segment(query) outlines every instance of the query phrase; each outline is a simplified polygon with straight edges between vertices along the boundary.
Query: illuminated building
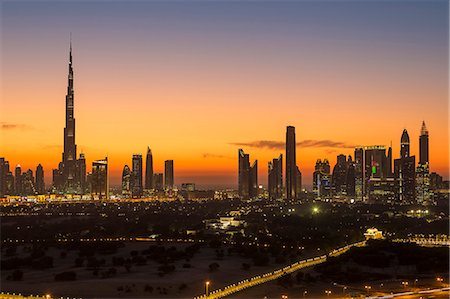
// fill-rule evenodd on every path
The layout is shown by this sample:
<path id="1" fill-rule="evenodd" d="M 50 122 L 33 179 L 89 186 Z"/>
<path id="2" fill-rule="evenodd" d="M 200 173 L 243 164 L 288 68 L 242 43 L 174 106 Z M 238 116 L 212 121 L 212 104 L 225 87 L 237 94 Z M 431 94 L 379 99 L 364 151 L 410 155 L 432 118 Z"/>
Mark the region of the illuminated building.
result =
<path id="1" fill-rule="evenodd" d="M 9 163 L 5 158 L 1 157 L 0 160 L 0 197 L 4 197 L 6 195 L 11 195 L 8 193 L 7 182 L 8 173 L 10 172 L 9 167 Z"/>
<path id="2" fill-rule="evenodd" d="M 297 181 L 296 176 L 297 172 L 296 157 L 296 144 L 295 127 L 289 125 L 286 130 L 286 198 L 289 200 L 297 199 L 297 185 L 296 187 Z"/>
<path id="3" fill-rule="evenodd" d="M 281 153 L 279 157 L 274 159 L 268 163 L 268 186 L 269 198 L 274 199 L 278 199 L 282 198 L 283 194 L 283 182 L 282 177 L 283 169 L 282 171 L 283 159 L 282 155 Z"/>
<path id="4" fill-rule="evenodd" d="M 383 239 L 382 231 L 377 230 L 379 229 L 373 228 L 368 228 L 364 234 L 366 240 L 371 239 Z"/>
<path id="5" fill-rule="evenodd" d="M 131 189 L 132 197 L 141 197 L 143 193 L 143 176 L 142 159 L 142 155 L 138 154 L 134 154 L 132 158 L 132 162 L 131 183 Z"/>
<path id="6" fill-rule="evenodd" d="M 165 161 L 164 176 L 164 185 L 165 189 L 169 190 L 173 189 L 174 185 L 174 161 L 172 160 L 167 160 Z"/>
<path id="7" fill-rule="evenodd" d="M 34 195 L 37 193 L 35 187 L 35 181 L 33 175 L 33 173 L 31 169 L 28 169 L 27 171 L 22 174 L 22 195 L 26 196 L 29 195 Z"/>
<path id="8" fill-rule="evenodd" d="M 45 189 L 44 176 L 44 172 L 43 168 L 41 164 L 39 164 L 36 169 L 36 178 L 35 185 L 37 194 L 45 194 Z"/>
<path id="9" fill-rule="evenodd" d="M 429 162 L 429 141 L 428 143 L 429 134 L 424 121 L 423 121 L 421 129 L 421 134 L 419 138 L 419 163 L 416 169 L 416 196 L 418 204 L 429 204 L 431 197 L 430 183 Z"/>
<path id="10" fill-rule="evenodd" d="M 313 192 L 319 197 L 326 197 L 330 195 L 331 191 L 331 184 L 330 167 L 329 162 L 326 158 L 325 160 L 317 159 L 315 166 L 315 170 L 313 174 Z"/>
<path id="11" fill-rule="evenodd" d="M 145 179 L 145 189 L 149 190 L 153 188 L 153 162 L 152 153 L 149 147 L 147 149 L 146 160 Z"/>
<path id="12" fill-rule="evenodd" d="M 238 153 L 238 192 L 241 199 L 247 199 L 257 197 L 258 193 L 258 188 L 257 165 L 257 159 L 250 167 L 250 161 L 249 154 L 245 154 L 243 150 L 239 148 Z"/>
<path id="13" fill-rule="evenodd" d="M 163 174 L 161 173 L 154 173 L 153 178 L 154 189 L 159 191 L 163 190 Z"/>
<path id="14" fill-rule="evenodd" d="M 182 183 L 181 186 L 181 190 L 184 191 L 194 191 L 196 190 L 195 185 L 194 183 Z"/>
<path id="15" fill-rule="evenodd" d="M 390 147 L 388 151 L 388 155 L 386 155 L 386 148 L 382 145 L 375 145 L 355 148 L 355 194 L 357 199 L 364 200 L 370 197 L 368 196 L 373 193 L 369 192 L 371 180 L 377 181 L 381 180 L 385 180 L 388 178 L 392 178 L 391 167 L 392 169 L 392 148 Z M 386 186 L 390 184 L 386 182 L 380 185 Z"/>
<path id="16" fill-rule="evenodd" d="M 64 133 L 64 150 L 62 156 L 62 163 L 58 173 L 61 177 L 57 179 L 58 182 L 57 187 L 61 193 L 76 193 L 76 183 L 75 179 L 76 175 L 76 162 L 77 150 L 75 140 L 75 128 L 74 105 L 74 77 L 72 61 L 72 46 L 70 42 L 69 61 L 69 69 L 65 111 L 66 113 Z"/>
<path id="17" fill-rule="evenodd" d="M 108 162 L 106 158 L 102 160 L 96 160 L 92 162 L 92 171 L 90 175 L 91 190 L 91 194 L 92 198 L 100 200 L 109 198 L 108 174 Z"/>
<path id="18" fill-rule="evenodd" d="M 125 165 L 123 169 L 122 176 L 122 195 L 126 196 L 130 196 L 131 194 L 131 171 L 128 165 Z"/>
<path id="19" fill-rule="evenodd" d="M 400 203 L 415 203 L 415 156 L 409 156 L 409 136 L 405 128 L 402 134 L 401 139 L 401 143 L 400 158 L 394 161 L 394 176 L 396 180 L 397 187 L 397 197 Z"/>

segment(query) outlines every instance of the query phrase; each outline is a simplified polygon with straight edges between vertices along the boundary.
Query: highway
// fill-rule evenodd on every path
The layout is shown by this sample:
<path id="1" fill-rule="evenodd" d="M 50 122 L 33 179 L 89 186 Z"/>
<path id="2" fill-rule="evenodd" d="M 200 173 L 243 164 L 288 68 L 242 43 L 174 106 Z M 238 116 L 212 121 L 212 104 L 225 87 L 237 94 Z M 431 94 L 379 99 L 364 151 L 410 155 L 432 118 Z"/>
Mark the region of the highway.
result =
<path id="1" fill-rule="evenodd" d="M 277 270 L 250 278 L 251 279 L 246 279 L 236 283 L 226 286 L 222 289 L 217 289 L 212 291 L 208 294 L 205 294 L 194 297 L 194 299 L 209 299 L 222 298 L 246 289 L 255 286 L 272 281 L 287 274 L 292 273 L 304 268 L 309 267 L 325 262 L 327 258 L 327 255 L 322 255 L 312 258 L 300 261 L 297 262 Z M 351 244 L 341 248 L 331 251 L 328 255 L 330 256 L 338 256 L 353 247 L 358 246 L 365 246 L 366 241 L 362 241 L 357 243 Z"/>

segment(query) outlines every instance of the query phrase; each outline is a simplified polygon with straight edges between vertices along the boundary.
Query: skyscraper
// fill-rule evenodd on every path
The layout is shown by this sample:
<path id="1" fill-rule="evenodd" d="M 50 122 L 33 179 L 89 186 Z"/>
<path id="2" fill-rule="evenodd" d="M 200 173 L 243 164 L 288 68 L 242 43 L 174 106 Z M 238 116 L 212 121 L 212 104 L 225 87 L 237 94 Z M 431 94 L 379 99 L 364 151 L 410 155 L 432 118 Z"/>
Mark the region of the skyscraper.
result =
<path id="1" fill-rule="evenodd" d="M 44 172 L 43 168 L 41 164 L 39 164 L 36 169 L 36 183 L 35 181 L 36 192 L 39 194 L 44 194 L 45 192 L 44 173 Z"/>
<path id="2" fill-rule="evenodd" d="M 428 164 L 429 162 L 429 134 L 424 121 L 423 120 L 421 130 L 421 134 L 419 138 L 419 145 L 420 143 L 419 150 L 419 163 L 422 164 Z"/>
<path id="3" fill-rule="evenodd" d="M 76 193 L 83 194 L 86 192 L 86 161 L 84 153 L 80 153 L 79 158 L 76 162 L 76 174 L 75 178 L 76 189 Z"/>
<path id="4" fill-rule="evenodd" d="M 400 153 L 400 158 L 394 161 L 394 176 L 396 181 L 397 199 L 402 203 L 415 203 L 415 156 L 410 156 L 410 141 L 408 133 L 405 128 L 400 139 L 401 146 Z"/>
<path id="5" fill-rule="evenodd" d="M 108 172 L 108 162 L 107 158 L 100 160 L 96 160 L 92 162 L 92 172 L 90 177 L 91 183 L 91 195 L 93 199 L 97 199 L 101 200 L 110 198 L 109 197 Z"/>
<path id="6" fill-rule="evenodd" d="M 6 181 L 7 173 L 6 166 L 6 162 L 5 158 L 1 157 L 0 160 L 0 197 L 2 197 L 6 195 Z"/>
<path id="7" fill-rule="evenodd" d="M 313 192 L 319 197 L 328 197 L 331 193 L 331 184 L 330 165 L 327 159 L 322 160 L 318 158 L 315 165 L 315 170 L 313 174 Z"/>
<path id="8" fill-rule="evenodd" d="M 239 148 L 238 153 L 238 193 L 241 199 L 257 198 L 258 194 L 258 164 L 256 159 L 250 167 L 250 159 L 249 154 L 245 154 L 243 150 Z"/>
<path id="9" fill-rule="evenodd" d="M 164 182 L 165 188 L 169 190 L 173 189 L 174 185 L 174 165 L 173 160 L 167 160 L 165 161 L 164 176 Z"/>
<path id="10" fill-rule="evenodd" d="M 256 159 L 249 170 L 249 194 L 250 198 L 256 198 L 258 195 L 258 162 Z"/>
<path id="11" fill-rule="evenodd" d="M 15 191 L 16 195 L 22 195 L 23 189 L 22 179 L 22 175 L 21 166 L 19 165 L 17 165 L 15 169 Z"/>
<path id="12" fill-rule="evenodd" d="M 245 154 L 243 150 L 244 149 L 239 149 L 238 152 L 238 193 L 240 197 L 244 199 L 248 199 L 250 195 L 249 192 L 249 188 L 250 184 L 249 179 L 250 164 L 249 159 L 249 154 Z"/>
<path id="13" fill-rule="evenodd" d="M 274 159 L 268 163 L 268 186 L 269 198 L 273 199 L 277 199 L 282 198 L 283 193 L 282 168 L 283 158 L 282 160 L 282 155 L 281 153 L 279 157 Z"/>
<path id="14" fill-rule="evenodd" d="M 131 181 L 130 183 L 131 177 L 131 171 L 128 165 L 125 165 L 123 169 L 122 176 L 122 195 L 126 196 L 130 196 L 131 194 Z"/>
<path id="15" fill-rule="evenodd" d="M 69 68 L 68 83 L 66 99 L 66 115 L 64 133 L 64 150 L 62 156 L 62 184 L 63 192 L 72 193 L 76 193 L 76 184 L 75 180 L 76 162 L 77 153 L 75 141 L 75 128 L 74 105 L 74 77 L 72 61 L 72 45 L 70 42 L 69 61 Z"/>
<path id="16" fill-rule="evenodd" d="M 346 156 L 342 154 L 341 154 L 337 156 L 337 161 L 333 169 L 332 174 L 332 190 L 334 194 L 341 195 L 346 195 L 347 171 L 348 166 L 346 158 Z"/>
<path id="17" fill-rule="evenodd" d="M 297 172 L 296 157 L 296 144 L 295 127 L 291 126 L 288 126 L 286 132 L 286 197 L 288 200 L 297 199 L 297 193 L 296 195 L 297 189 L 296 185 L 297 183 L 296 176 Z"/>
<path id="18" fill-rule="evenodd" d="M 146 160 L 145 183 L 145 189 L 149 190 L 153 188 L 153 162 L 152 153 L 149 147 L 148 147 L 147 151 Z"/>
<path id="19" fill-rule="evenodd" d="M 164 186 L 163 185 L 163 174 L 161 173 L 154 173 L 153 180 L 154 189 L 159 191 L 163 190 Z"/>
<path id="20" fill-rule="evenodd" d="M 406 129 L 404 129 L 401 137 L 401 141 L 400 143 L 401 147 L 400 154 L 400 158 L 406 158 L 410 156 L 410 139 L 408 133 Z"/>
<path id="21" fill-rule="evenodd" d="M 132 165 L 131 184 L 132 196 L 135 197 L 141 197 L 143 193 L 143 184 L 142 159 L 142 155 L 138 154 L 134 154 L 132 158 Z"/>
<path id="22" fill-rule="evenodd" d="M 429 152 L 428 131 L 425 125 L 425 123 L 423 120 L 421 130 L 421 134 L 419 138 L 419 161 L 418 165 L 416 169 L 416 190 L 417 202 L 420 204 L 430 204 L 431 197 L 430 184 L 429 161 Z"/>

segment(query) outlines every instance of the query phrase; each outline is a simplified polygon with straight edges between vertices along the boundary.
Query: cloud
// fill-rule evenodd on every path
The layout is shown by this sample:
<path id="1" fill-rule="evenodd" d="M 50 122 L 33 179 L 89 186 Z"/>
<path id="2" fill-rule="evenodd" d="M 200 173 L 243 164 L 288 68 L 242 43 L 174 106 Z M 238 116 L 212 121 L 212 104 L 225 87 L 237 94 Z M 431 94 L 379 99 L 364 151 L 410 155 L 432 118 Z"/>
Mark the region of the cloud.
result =
<path id="1" fill-rule="evenodd" d="M 32 127 L 28 125 L 22 124 L 16 124 L 12 123 L 0 122 L 0 129 L 3 130 L 25 130 L 32 129 Z"/>
<path id="2" fill-rule="evenodd" d="M 305 148 L 353 148 L 357 146 L 355 145 L 339 141 L 325 140 L 302 140 L 304 141 L 297 142 L 297 146 Z M 285 142 L 281 141 L 263 140 L 247 142 L 234 142 L 229 144 L 237 146 L 246 147 L 258 148 L 262 148 L 274 150 L 280 150 L 285 149 Z"/>
<path id="3" fill-rule="evenodd" d="M 204 158 L 220 158 L 231 159 L 231 157 L 222 155 L 215 154 L 209 153 L 205 153 L 201 156 Z"/>

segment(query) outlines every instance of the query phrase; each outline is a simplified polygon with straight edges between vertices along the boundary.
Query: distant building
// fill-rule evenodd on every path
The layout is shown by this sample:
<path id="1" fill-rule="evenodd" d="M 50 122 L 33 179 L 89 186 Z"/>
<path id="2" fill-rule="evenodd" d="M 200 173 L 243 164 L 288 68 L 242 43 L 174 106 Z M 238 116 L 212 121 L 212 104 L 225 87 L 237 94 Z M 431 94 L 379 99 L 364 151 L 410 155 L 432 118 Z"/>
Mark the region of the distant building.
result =
<path id="1" fill-rule="evenodd" d="M 371 239 L 383 239 L 383 235 L 382 232 L 375 228 L 370 228 L 366 230 L 366 233 L 364 233 L 366 240 Z"/>
<path id="2" fill-rule="evenodd" d="M 164 185 L 165 189 L 169 190 L 173 189 L 174 185 L 174 161 L 172 160 L 167 160 L 165 161 L 164 178 Z"/>
<path id="3" fill-rule="evenodd" d="M 142 159 L 142 155 L 138 154 L 134 154 L 132 158 L 132 163 L 131 184 L 131 188 L 132 196 L 135 197 L 141 197 L 143 194 L 143 184 Z"/>
<path id="4" fill-rule="evenodd" d="M 159 191 L 163 190 L 164 187 L 163 182 L 163 174 L 161 173 L 154 173 L 153 178 L 154 189 Z"/>
<path id="5" fill-rule="evenodd" d="M 149 190 L 152 189 L 153 189 L 153 161 L 152 152 L 148 146 L 147 150 L 146 159 L 145 182 L 145 189 Z"/>
<path id="6" fill-rule="evenodd" d="M 196 190 L 195 185 L 194 183 L 182 183 L 181 186 L 181 190 L 184 191 L 194 191 Z"/>
<path id="7" fill-rule="evenodd" d="M 40 164 L 39 164 L 36 169 L 36 178 L 35 185 L 37 194 L 45 194 L 45 190 L 44 175 L 44 170 L 42 165 Z"/>
<path id="8" fill-rule="evenodd" d="M 280 153 L 279 157 L 274 159 L 268 163 L 268 188 L 269 198 L 274 199 L 278 199 L 282 198 L 283 194 L 283 178 L 282 180 L 283 172 L 282 168 L 283 164 L 283 157 Z"/>
<path id="9" fill-rule="evenodd" d="M 302 174 L 298 166 L 296 166 L 296 189 L 297 199 L 299 199 L 302 192 Z"/>
<path id="10" fill-rule="evenodd" d="M 415 156 L 410 156 L 410 151 L 409 136 L 405 128 L 401 137 L 401 141 L 400 158 L 394 161 L 394 176 L 396 180 L 397 197 L 400 203 L 416 203 L 415 192 Z"/>
<path id="11" fill-rule="evenodd" d="M 337 156 L 337 162 L 333 168 L 332 175 L 332 190 L 334 194 L 339 195 L 345 195 L 347 194 L 347 190 L 346 186 L 347 182 L 347 170 L 348 166 L 346 158 L 346 156 L 342 154 L 341 154 Z"/>
<path id="12" fill-rule="evenodd" d="M 20 196 L 21 195 L 23 194 L 23 190 L 22 173 L 21 166 L 19 165 L 17 165 L 15 169 L 15 194 Z"/>
<path id="13" fill-rule="evenodd" d="M 425 122 L 422 122 L 421 133 L 419 139 L 419 163 L 416 169 L 416 193 L 417 203 L 422 204 L 431 204 L 431 200 L 432 196 L 430 185 L 429 159 L 429 133 L 426 127 Z"/>
<path id="14" fill-rule="evenodd" d="M 296 176 L 297 172 L 296 155 L 296 142 L 295 127 L 289 125 L 286 130 L 286 198 L 289 200 L 297 199 L 297 180 Z"/>
<path id="15" fill-rule="evenodd" d="M 349 155 L 347 164 L 348 164 L 346 176 L 346 195 L 349 197 L 355 197 L 356 193 L 355 186 L 356 181 L 355 180 L 355 164 L 352 160 L 351 155 L 350 157 Z"/>
<path id="16" fill-rule="evenodd" d="M 96 160 L 92 162 L 92 172 L 90 177 L 91 189 L 91 195 L 93 199 L 97 199 L 101 200 L 110 198 L 109 197 L 108 171 L 108 161 L 106 157 L 105 159 L 101 160 Z"/>
<path id="17" fill-rule="evenodd" d="M 127 196 L 131 196 L 131 171 L 128 165 L 125 165 L 123 169 L 122 176 L 122 195 Z"/>
<path id="18" fill-rule="evenodd" d="M 75 172 L 76 170 L 75 177 L 76 193 L 81 194 L 85 194 L 87 190 L 86 177 L 86 161 L 84 153 L 80 153 L 79 159 L 76 162 L 76 167 Z"/>
<path id="19" fill-rule="evenodd" d="M 326 197 L 331 195 L 331 182 L 330 167 L 329 162 L 326 158 L 325 160 L 317 159 L 315 166 L 315 170 L 313 174 L 313 192 L 319 197 Z"/>
<path id="20" fill-rule="evenodd" d="M 254 198 L 258 196 L 258 174 L 257 176 L 258 169 L 257 164 L 257 160 L 250 166 L 249 154 L 245 154 L 243 150 L 239 148 L 238 153 L 238 192 L 241 199 L 245 199 Z"/>
<path id="21" fill-rule="evenodd" d="M 11 172 L 10 170 L 9 163 L 4 157 L 0 158 L 0 197 L 3 197 L 7 195 L 13 195 L 14 193 L 14 177 Z"/>

